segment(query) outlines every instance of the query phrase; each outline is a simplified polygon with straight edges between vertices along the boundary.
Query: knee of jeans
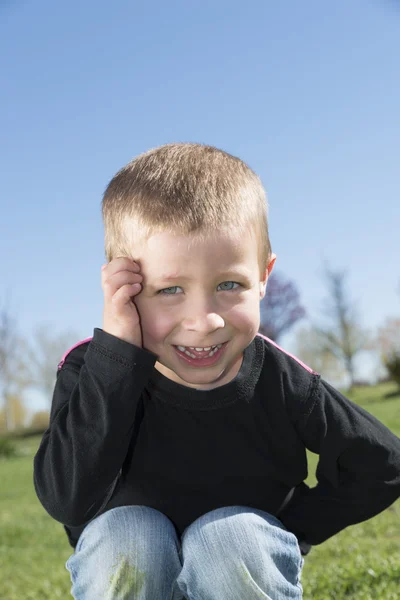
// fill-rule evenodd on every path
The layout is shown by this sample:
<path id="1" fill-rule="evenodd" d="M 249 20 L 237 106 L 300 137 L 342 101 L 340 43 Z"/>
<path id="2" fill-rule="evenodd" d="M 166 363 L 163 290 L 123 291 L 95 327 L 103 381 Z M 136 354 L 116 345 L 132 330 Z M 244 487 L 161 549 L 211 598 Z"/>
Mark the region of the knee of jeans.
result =
<path id="1" fill-rule="evenodd" d="M 207 572 L 212 573 L 211 578 L 216 586 L 219 582 L 236 581 L 238 585 L 258 586 L 265 591 L 269 590 L 273 598 L 277 589 L 288 590 L 288 594 L 294 594 L 292 598 L 298 598 L 302 560 L 296 537 L 284 527 L 279 520 L 265 512 L 245 507 L 223 507 L 200 517 L 187 528 L 182 539 L 182 551 L 184 568 L 180 577 L 182 581 L 189 581 L 190 577 L 194 577 L 198 571 L 196 564 L 200 563 Z"/>
<path id="2" fill-rule="evenodd" d="M 178 558 L 178 550 L 180 542 L 172 522 L 161 512 L 146 506 L 126 506 L 113 509 L 101 515 L 89 523 L 81 534 L 74 553 L 68 560 L 66 566 L 70 573 L 74 589 L 91 589 L 89 598 L 121 598 L 121 589 L 126 593 L 126 597 L 139 597 L 143 588 L 155 587 L 165 580 L 164 572 L 174 573 L 180 565 Z"/>
<path id="3" fill-rule="evenodd" d="M 140 549 L 142 556 L 150 555 L 156 546 L 159 554 L 172 543 L 177 542 L 177 534 L 171 521 L 163 514 L 155 509 L 145 506 L 122 506 L 107 511 L 89 523 L 81 534 L 76 549 L 76 553 L 90 547 L 100 553 L 113 554 L 118 551 L 119 555 L 130 554 L 136 549 Z"/>
<path id="4" fill-rule="evenodd" d="M 296 537 L 284 527 L 277 518 L 263 511 L 246 507 L 221 507 L 200 517 L 190 525 L 184 533 L 182 540 L 182 551 L 185 559 L 194 556 L 204 553 L 211 560 L 217 562 L 221 560 L 226 568 L 228 562 L 235 564 L 244 557 L 251 556 L 253 552 L 261 552 L 264 561 L 275 561 L 278 555 L 287 553 L 295 559 L 296 564 L 301 562 L 301 556 Z"/>

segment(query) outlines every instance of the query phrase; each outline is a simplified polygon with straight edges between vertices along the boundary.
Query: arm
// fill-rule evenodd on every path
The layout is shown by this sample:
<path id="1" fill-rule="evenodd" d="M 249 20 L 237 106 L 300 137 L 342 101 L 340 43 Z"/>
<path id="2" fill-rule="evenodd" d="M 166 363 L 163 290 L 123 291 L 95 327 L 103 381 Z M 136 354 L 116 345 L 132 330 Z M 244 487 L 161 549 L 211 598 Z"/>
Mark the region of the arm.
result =
<path id="1" fill-rule="evenodd" d="M 49 427 L 44 435 L 34 461 L 34 484 L 39 500 L 50 515 L 65 525 L 78 526 L 87 522 L 97 513 L 122 466 L 130 443 L 140 397 L 156 362 L 156 355 L 134 345 L 121 340 L 99 329 L 95 329 L 93 339 L 88 346 L 85 355 L 78 349 L 72 351 L 58 373 L 53 399 Z"/>
<path id="2" fill-rule="evenodd" d="M 313 545 L 321 543 L 346 527 L 371 518 L 390 506 L 400 495 L 400 439 L 368 412 L 346 398 L 327 383 L 317 377 L 309 399 L 309 406 L 297 420 L 296 428 L 306 447 L 320 456 L 316 473 L 318 484 L 312 489 L 303 484 L 280 516 L 283 523 L 301 539 Z"/>

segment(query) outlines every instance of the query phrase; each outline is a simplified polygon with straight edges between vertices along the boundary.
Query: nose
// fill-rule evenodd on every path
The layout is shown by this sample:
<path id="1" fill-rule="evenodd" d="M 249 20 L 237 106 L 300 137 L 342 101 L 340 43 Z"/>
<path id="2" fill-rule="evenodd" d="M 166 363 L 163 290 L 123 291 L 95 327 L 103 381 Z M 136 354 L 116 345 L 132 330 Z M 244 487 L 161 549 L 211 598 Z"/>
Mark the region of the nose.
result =
<path id="1" fill-rule="evenodd" d="M 212 299 L 203 298 L 195 302 L 192 302 L 187 315 L 182 319 L 182 328 L 188 331 L 195 331 L 205 335 L 225 326 L 225 322 L 223 318 L 216 309 L 214 302 Z"/>

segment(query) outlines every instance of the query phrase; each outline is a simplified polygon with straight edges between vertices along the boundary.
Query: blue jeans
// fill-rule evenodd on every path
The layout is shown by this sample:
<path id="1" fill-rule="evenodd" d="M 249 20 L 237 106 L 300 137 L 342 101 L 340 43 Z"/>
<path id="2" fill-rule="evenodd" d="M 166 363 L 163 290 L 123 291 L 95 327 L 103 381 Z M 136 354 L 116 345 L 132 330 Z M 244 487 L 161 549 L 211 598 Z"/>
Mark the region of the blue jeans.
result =
<path id="1" fill-rule="evenodd" d="M 171 521 L 161 512 L 145 506 L 125 506 L 110 510 L 91 521 L 81 534 L 74 553 L 66 563 L 72 582 L 71 594 L 75 600 L 206 600 L 298 600 L 302 598 L 301 573 L 304 561 L 295 535 L 286 530 L 277 518 L 261 510 L 240 506 L 223 507 L 203 515 L 186 528 L 180 540 Z"/>

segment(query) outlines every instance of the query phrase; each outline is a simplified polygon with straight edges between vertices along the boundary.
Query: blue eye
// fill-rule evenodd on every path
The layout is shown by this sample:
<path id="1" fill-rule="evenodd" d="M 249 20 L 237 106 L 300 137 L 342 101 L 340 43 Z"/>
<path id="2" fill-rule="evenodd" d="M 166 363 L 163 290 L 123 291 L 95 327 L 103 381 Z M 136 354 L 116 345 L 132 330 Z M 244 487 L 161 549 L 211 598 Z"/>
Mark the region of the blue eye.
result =
<path id="1" fill-rule="evenodd" d="M 231 284 L 239 286 L 241 285 L 236 282 L 230 281 L 226 281 L 228 282 L 224 282 L 220 284 L 222 286 L 226 284 Z M 224 291 L 230 291 L 234 289 L 238 289 L 236 288 L 234 288 L 230 287 L 232 288 L 221 290 Z"/>
<path id="2" fill-rule="evenodd" d="M 173 286 L 171 287 L 165 288 L 159 291 L 158 294 L 165 295 L 178 295 L 169 291 L 171 290 L 175 290 L 179 288 L 181 286 Z M 232 281 L 228 281 L 220 284 L 218 285 L 223 286 L 227 284 L 238 286 L 242 285 L 240 284 Z M 231 288 L 226 288 L 221 291 L 232 291 L 238 288 L 229 287 Z"/>
<path id="3" fill-rule="evenodd" d="M 164 295 L 177 295 L 175 294 L 170 294 L 167 290 L 175 290 L 180 286 L 171 286 L 173 287 L 169 287 L 161 290 L 157 293 Z"/>

